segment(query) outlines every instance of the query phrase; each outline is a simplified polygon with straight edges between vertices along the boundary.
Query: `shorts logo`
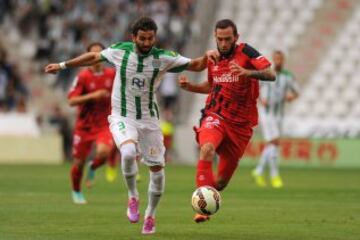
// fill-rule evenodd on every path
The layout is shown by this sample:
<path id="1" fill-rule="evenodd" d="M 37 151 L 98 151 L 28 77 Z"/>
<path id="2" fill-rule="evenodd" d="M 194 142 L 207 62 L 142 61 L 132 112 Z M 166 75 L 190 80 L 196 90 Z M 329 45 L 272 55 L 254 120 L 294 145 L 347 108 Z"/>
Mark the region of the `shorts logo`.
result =
<path id="1" fill-rule="evenodd" d="M 119 126 L 117 127 L 119 127 L 119 131 L 123 130 L 124 128 L 125 130 L 125 126 L 124 122 L 119 122 Z"/>
<path id="2" fill-rule="evenodd" d="M 159 152 L 157 148 L 153 147 L 152 146 L 149 150 L 150 157 L 151 156 L 153 156 L 154 157 L 159 155 Z"/>
<path id="3" fill-rule="evenodd" d="M 205 128 L 207 128 L 211 129 L 215 127 L 219 127 L 220 123 L 219 119 L 214 119 L 214 118 L 210 116 L 211 117 L 207 117 L 206 119 Z"/>

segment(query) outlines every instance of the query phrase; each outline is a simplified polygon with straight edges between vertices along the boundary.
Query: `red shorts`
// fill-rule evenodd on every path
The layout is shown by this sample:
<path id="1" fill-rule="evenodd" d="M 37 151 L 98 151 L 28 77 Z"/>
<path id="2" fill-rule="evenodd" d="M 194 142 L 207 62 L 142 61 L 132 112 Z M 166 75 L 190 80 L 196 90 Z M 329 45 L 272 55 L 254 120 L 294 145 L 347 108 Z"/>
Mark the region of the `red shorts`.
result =
<path id="1" fill-rule="evenodd" d="M 97 144 L 96 145 L 100 144 L 104 144 L 112 148 L 114 147 L 114 143 L 113 140 L 112 135 L 108 127 L 106 127 L 94 133 L 92 133 L 76 130 L 74 131 L 73 144 L 72 154 L 74 158 L 82 160 L 85 160 L 89 153 L 90 153 L 93 143 Z"/>
<path id="2" fill-rule="evenodd" d="M 231 178 L 238 165 L 238 163 L 244 152 L 249 142 L 253 132 L 252 125 L 248 124 L 232 124 L 227 122 L 219 116 L 215 114 L 210 114 L 205 116 L 201 123 L 200 128 L 196 129 L 197 136 L 197 140 L 200 146 L 206 143 L 211 143 L 215 146 L 216 152 L 219 156 L 218 173 L 217 177 L 227 181 Z"/>

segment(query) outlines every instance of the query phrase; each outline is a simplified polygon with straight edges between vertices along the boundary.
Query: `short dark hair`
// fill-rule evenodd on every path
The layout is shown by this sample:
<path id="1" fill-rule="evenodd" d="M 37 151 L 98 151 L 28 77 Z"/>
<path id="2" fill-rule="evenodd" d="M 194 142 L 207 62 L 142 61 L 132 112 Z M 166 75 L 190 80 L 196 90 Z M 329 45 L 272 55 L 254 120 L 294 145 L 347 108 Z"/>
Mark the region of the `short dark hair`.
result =
<path id="1" fill-rule="evenodd" d="M 138 31 L 140 30 L 145 31 L 149 31 L 153 30 L 156 34 L 158 27 L 157 29 L 157 25 L 154 20 L 148 17 L 142 17 L 135 21 L 131 29 L 133 35 L 137 35 Z"/>
<path id="2" fill-rule="evenodd" d="M 105 46 L 100 42 L 93 42 L 89 44 L 86 48 L 87 52 L 90 52 L 91 48 L 95 46 L 98 46 L 102 48 L 103 49 L 105 49 Z"/>
<path id="3" fill-rule="evenodd" d="M 228 19 L 223 19 L 218 21 L 217 22 L 215 28 L 215 32 L 218 29 L 224 29 L 230 27 L 233 29 L 233 32 L 236 37 L 238 34 L 237 28 L 235 24 L 232 20 Z"/>

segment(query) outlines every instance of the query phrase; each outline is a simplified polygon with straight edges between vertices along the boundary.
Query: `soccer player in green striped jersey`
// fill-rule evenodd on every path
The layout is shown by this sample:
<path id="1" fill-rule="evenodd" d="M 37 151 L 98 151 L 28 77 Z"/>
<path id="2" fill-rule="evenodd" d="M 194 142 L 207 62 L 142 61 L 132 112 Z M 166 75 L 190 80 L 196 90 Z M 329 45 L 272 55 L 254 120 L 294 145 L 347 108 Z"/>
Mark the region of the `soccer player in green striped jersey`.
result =
<path id="1" fill-rule="evenodd" d="M 201 71 L 205 69 L 209 58 L 213 59 L 217 57 L 216 51 L 209 51 L 201 57 L 194 59 L 184 57 L 175 52 L 154 47 L 157 28 L 156 24 L 151 18 L 143 17 L 136 21 L 132 28 L 132 42 L 123 42 L 114 44 L 100 53 L 85 53 L 78 57 L 65 62 L 49 64 L 45 68 L 46 73 L 55 73 L 64 68 L 71 67 L 88 66 L 103 61 L 107 61 L 115 65 L 116 71 L 112 92 L 112 112 L 109 117 L 110 129 L 117 146 L 121 153 L 121 165 L 128 191 L 129 198 L 127 211 L 127 215 L 130 222 L 135 223 L 139 221 L 139 196 L 136 185 L 136 176 L 138 169 L 135 159 L 137 150 L 141 151 L 144 164 L 150 167 L 150 176 L 148 194 L 148 204 L 144 217 L 143 234 L 151 234 L 155 232 L 155 211 L 164 190 L 165 179 L 164 170 L 164 152 L 163 137 L 159 124 L 159 108 L 154 94 L 165 72 L 180 72 L 185 70 L 194 71 Z"/>
<path id="2" fill-rule="evenodd" d="M 276 74 L 276 82 L 262 82 L 261 84 L 259 114 L 260 116 L 260 122 L 263 136 L 266 143 L 264 150 L 263 150 L 261 158 L 256 168 L 252 173 L 256 183 L 262 187 L 266 186 L 266 182 L 263 176 L 264 169 L 267 164 L 270 168 L 271 185 L 275 188 L 280 188 L 283 186 L 283 182 L 280 176 L 278 168 L 278 154 L 279 142 L 281 135 L 281 130 L 284 111 L 284 104 L 293 100 L 298 97 L 299 89 L 298 85 L 292 73 L 283 68 L 285 59 L 283 52 L 277 50 L 273 54 L 273 58 Z"/>

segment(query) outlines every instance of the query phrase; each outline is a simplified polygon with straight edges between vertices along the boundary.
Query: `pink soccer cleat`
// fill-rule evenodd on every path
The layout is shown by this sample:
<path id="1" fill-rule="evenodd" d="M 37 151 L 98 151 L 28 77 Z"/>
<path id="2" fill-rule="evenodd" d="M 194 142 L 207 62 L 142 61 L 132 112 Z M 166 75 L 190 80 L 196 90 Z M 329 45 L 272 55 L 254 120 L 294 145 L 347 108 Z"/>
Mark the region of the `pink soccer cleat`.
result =
<path id="1" fill-rule="evenodd" d="M 142 232 L 142 234 L 151 234 L 155 233 L 155 219 L 153 217 L 149 216 L 145 218 L 143 227 Z"/>
<path id="2" fill-rule="evenodd" d="M 139 220 L 140 215 L 139 210 L 139 200 L 138 200 L 135 198 L 130 198 L 128 204 L 127 212 L 127 216 L 130 222 L 133 223 L 137 223 Z"/>

